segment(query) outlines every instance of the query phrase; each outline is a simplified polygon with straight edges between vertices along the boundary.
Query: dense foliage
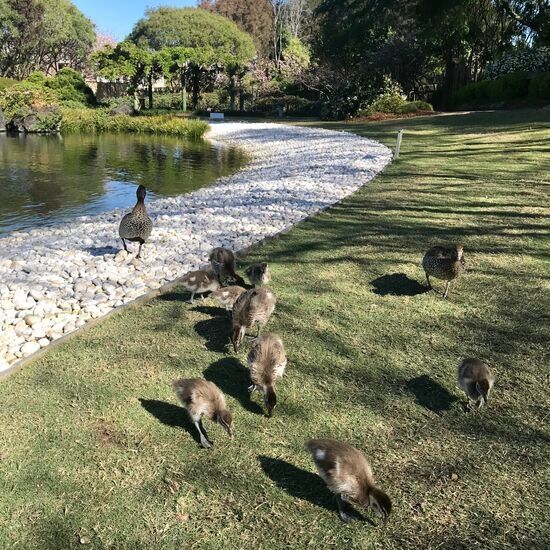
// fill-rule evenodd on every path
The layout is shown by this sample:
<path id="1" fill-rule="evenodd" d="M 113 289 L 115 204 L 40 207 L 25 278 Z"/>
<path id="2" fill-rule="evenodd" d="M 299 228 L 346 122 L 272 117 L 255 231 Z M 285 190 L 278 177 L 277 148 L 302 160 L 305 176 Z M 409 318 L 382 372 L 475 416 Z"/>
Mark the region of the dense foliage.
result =
<path id="1" fill-rule="evenodd" d="M 68 66 L 78 70 L 84 67 L 95 40 L 95 32 L 93 24 L 68 0 L 0 0 L 0 75 L 20 79 L 25 78 L 34 71 L 55 72 L 62 66 Z"/>
<path id="2" fill-rule="evenodd" d="M 488 79 L 494 79 L 507 74 L 522 71 L 529 73 L 540 73 L 550 71 L 550 47 L 540 47 L 542 48 L 530 49 L 524 48 L 512 50 L 500 56 L 489 64 L 484 72 L 484 77 Z"/>

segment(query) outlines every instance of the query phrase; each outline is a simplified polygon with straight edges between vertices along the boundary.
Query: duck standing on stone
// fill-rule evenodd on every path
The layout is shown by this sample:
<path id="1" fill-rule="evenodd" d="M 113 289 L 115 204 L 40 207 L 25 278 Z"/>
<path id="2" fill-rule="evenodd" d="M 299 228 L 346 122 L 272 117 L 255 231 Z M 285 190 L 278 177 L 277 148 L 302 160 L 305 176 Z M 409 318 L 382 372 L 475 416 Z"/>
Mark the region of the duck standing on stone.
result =
<path id="1" fill-rule="evenodd" d="M 313 439 L 305 443 L 306 448 L 311 454 L 319 474 L 329 489 L 335 495 L 340 518 L 347 523 L 356 519 L 350 504 L 354 504 L 364 507 L 369 507 L 386 521 L 392 508 L 390 497 L 375 485 L 371 468 L 363 453 L 348 444 L 336 440 L 326 439 Z"/>
<path id="2" fill-rule="evenodd" d="M 253 264 L 248 267 L 245 271 L 246 275 L 253 286 L 261 285 L 269 283 L 271 279 L 271 275 L 269 269 L 268 262 L 263 262 L 261 263 Z"/>
<path id="3" fill-rule="evenodd" d="M 273 292 L 269 289 L 265 287 L 254 289 L 250 289 L 240 295 L 233 306 L 231 339 L 235 352 L 237 352 L 244 338 L 247 329 L 251 329 L 254 323 L 258 323 L 258 336 L 262 328 L 268 321 L 275 308 L 276 302 L 276 298 Z"/>
<path id="4" fill-rule="evenodd" d="M 123 242 L 124 249 L 128 252 L 126 241 L 139 242 L 139 249 L 136 258 L 141 258 L 141 247 L 151 235 L 153 225 L 151 220 L 147 214 L 145 203 L 146 189 L 143 185 L 139 185 L 136 193 L 137 201 L 131 213 L 126 214 L 122 219 L 119 226 L 119 235 Z"/>
<path id="5" fill-rule="evenodd" d="M 277 334 L 271 333 L 266 333 L 253 341 L 247 360 L 250 373 L 250 379 L 252 383 L 248 390 L 251 394 L 256 390 L 260 391 L 263 395 L 268 417 L 271 417 L 277 402 L 274 386 L 275 381 L 283 376 L 287 363 L 287 359 L 282 340 Z"/>
<path id="6" fill-rule="evenodd" d="M 235 256 L 232 250 L 221 247 L 217 247 L 212 250 L 209 257 L 209 260 L 213 269 L 217 275 L 220 282 L 223 286 L 227 279 L 231 279 L 237 282 L 237 284 L 244 287 L 246 284 L 244 280 L 236 272 L 236 263 Z"/>
<path id="7" fill-rule="evenodd" d="M 459 244 L 449 247 L 435 246 L 428 250 L 424 256 L 422 263 L 426 276 L 429 289 L 431 290 L 430 276 L 447 281 L 442 299 L 446 299 L 451 281 L 457 279 L 465 268 L 465 261 L 463 255 L 463 246 Z"/>

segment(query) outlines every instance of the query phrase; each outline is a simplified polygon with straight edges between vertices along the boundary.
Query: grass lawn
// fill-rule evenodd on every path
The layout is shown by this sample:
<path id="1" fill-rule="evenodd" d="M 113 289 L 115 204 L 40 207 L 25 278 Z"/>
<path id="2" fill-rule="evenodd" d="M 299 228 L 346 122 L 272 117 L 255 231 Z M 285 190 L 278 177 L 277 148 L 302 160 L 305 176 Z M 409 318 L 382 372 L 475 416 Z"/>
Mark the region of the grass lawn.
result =
<path id="1" fill-rule="evenodd" d="M 324 126 L 374 137 L 392 146 L 397 128 L 405 128 L 401 158 L 353 197 L 255 251 L 240 264 L 269 259 L 279 305 L 268 327 L 282 336 L 290 358 L 286 377 L 279 385 L 279 405 L 272 420 L 262 416 L 257 394 L 251 403 L 247 394 L 246 347 L 237 355 L 228 348 L 229 320 L 212 301 L 188 305 L 178 291 L 117 315 L 58 348 L 0 384 L 3 427 L 0 437 L 0 548 L 226 548 L 548 548 L 550 537 L 550 407 L 548 353 L 550 317 L 549 224 L 550 111 L 520 111 L 421 118 L 370 124 L 335 123 Z M 394 512 L 385 526 L 340 523 L 333 501 L 303 447 L 305 438 L 334 436 L 365 450 L 380 486 L 393 498 Z M 171 388 L 171 379 L 203 375 L 224 389 L 235 419 L 236 437 L 232 442 L 220 428 L 204 421 L 215 446 L 210 452 L 199 448 Z M 420 263 L 424 251 L 435 243 L 463 242 L 468 270 L 452 287 L 447 302 L 426 291 Z M 474 355 L 488 361 L 498 378 L 488 408 L 476 415 L 463 412 L 464 396 L 456 387 L 455 370 L 460 357 Z"/>

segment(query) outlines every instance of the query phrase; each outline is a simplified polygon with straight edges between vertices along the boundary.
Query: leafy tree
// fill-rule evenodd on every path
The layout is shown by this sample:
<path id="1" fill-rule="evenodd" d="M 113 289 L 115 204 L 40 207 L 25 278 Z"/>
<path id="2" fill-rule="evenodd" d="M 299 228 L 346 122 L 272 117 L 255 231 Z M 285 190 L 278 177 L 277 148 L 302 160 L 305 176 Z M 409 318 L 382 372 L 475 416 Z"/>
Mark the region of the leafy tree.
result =
<path id="1" fill-rule="evenodd" d="M 269 57 L 271 46 L 272 19 L 271 6 L 269 0 L 201 0 L 199 7 L 208 11 L 224 16 L 231 20 L 243 31 L 247 33 L 253 38 L 258 54 L 262 57 Z"/>
<path id="2" fill-rule="evenodd" d="M 155 79 L 163 73 L 162 59 L 158 52 L 151 51 L 126 41 L 120 43 L 114 48 L 109 45 L 93 54 L 92 61 L 99 75 L 111 81 L 125 79 L 129 81 L 134 92 L 140 86 L 144 86 L 148 89 L 149 108 L 153 108 L 153 84 Z"/>
<path id="3" fill-rule="evenodd" d="M 95 40 L 95 32 L 93 24 L 68 0 L 0 0 L 0 74 L 21 79 L 38 69 L 47 72 L 59 70 L 61 64 L 80 70 L 84 65 Z"/>
<path id="4" fill-rule="evenodd" d="M 528 35 L 527 39 L 533 38 L 535 42 L 541 45 L 550 45 L 550 0 L 495 0 L 496 6 L 516 22 L 526 29 Z"/>
<path id="5" fill-rule="evenodd" d="M 240 30 L 233 22 L 222 16 L 199 9 L 189 8 L 174 8 L 163 7 L 146 11 L 146 17 L 138 22 L 128 39 L 143 49 L 159 52 L 166 48 L 184 48 L 185 54 L 188 58 L 186 72 L 191 82 L 193 107 L 197 105 L 202 81 L 209 81 L 208 74 L 224 69 L 229 75 L 231 104 L 234 109 L 237 82 L 255 55 L 255 48 L 251 37 Z"/>

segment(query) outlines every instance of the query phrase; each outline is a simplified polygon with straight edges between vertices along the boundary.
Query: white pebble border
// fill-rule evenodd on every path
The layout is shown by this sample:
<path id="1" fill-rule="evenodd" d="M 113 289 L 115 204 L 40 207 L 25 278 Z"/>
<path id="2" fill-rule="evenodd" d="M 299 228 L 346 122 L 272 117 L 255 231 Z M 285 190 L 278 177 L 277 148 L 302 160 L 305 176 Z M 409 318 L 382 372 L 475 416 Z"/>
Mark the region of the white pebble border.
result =
<path id="1" fill-rule="evenodd" d="M 225 246 L 237 251 L 290 228 L 294 224 L 348 196 L 380 172 L 391 161 L 391 151 L 380 143 L 348 133 L 270 123 L 220 123 L 211 126 L 208 139 L 241 147 L 251 156 L 251 162 L 239 172 L 189 194 L 156 200 L 146 205 L 155 226 L 150 240 L 144 245 L 141 260 L 136 260 L 137 245 L 131 243 L 131 254 L 127 256 L 118 237 L 118 224 L 124 212 L 119 209 L 96 216 L 84 216 L 56 226 L 12 233 L 0 241 L 0 373 L 65 335 L 131 301 L 204 264 L 211 248 Z M 134 204 L 134 195 L 128 197 L 128 211 Z"/>

